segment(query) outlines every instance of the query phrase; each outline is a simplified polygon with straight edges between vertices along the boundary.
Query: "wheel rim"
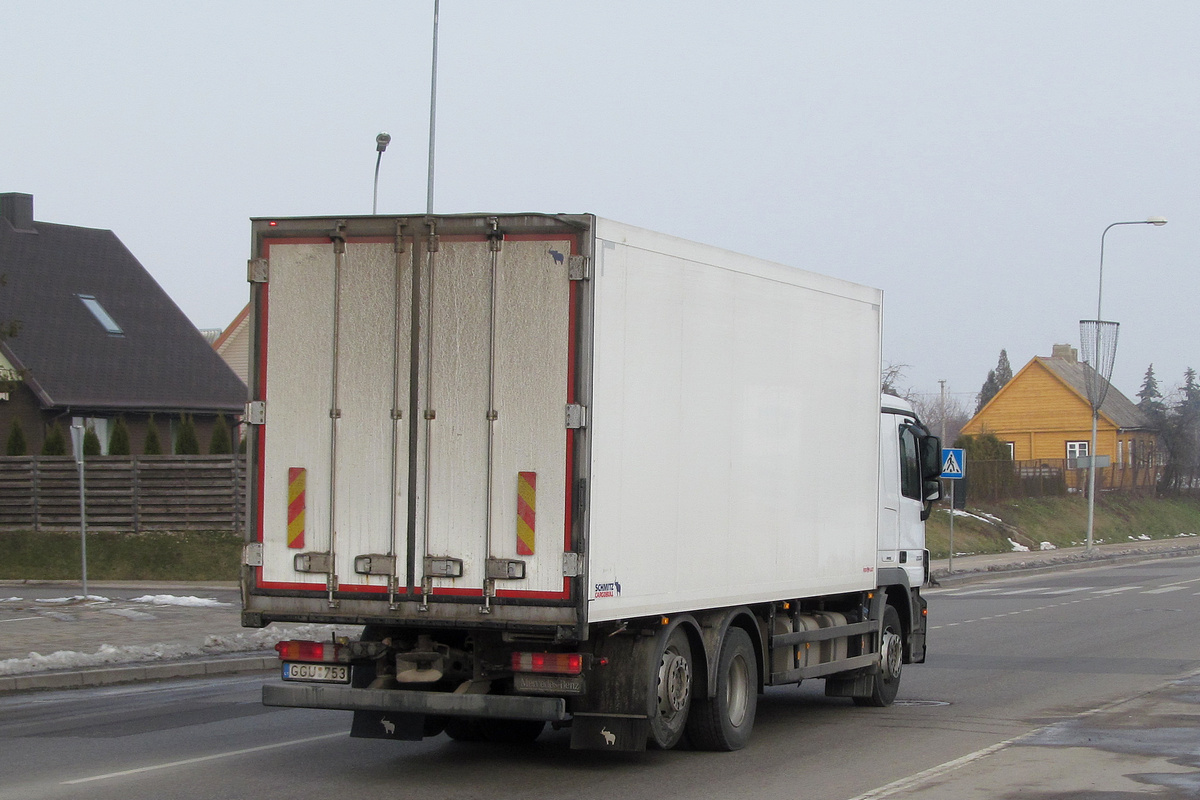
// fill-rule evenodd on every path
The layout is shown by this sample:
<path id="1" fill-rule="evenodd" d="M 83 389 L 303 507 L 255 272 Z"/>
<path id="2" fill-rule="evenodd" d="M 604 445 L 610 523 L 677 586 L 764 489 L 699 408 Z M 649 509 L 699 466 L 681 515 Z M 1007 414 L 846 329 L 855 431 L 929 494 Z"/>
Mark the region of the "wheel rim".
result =
<path id="1" fill-rule="evenodd" d="M 749 669 L 744 658 L 740 655 L 731 660 L 726 685 L 726 704 L 729 723 L 735 727 L 739 727 L 744 723 L 747 713 L 749 698 L 748 690 L 749 678 Z"/>
<path id="2" fill-rule="evenodd" d="M 658 708 L 661 716 L 668 721 L 686 709 L 690 693 L 691 679 L 691 669 L 687 659 L 672 648 L 664 651 L 659 668 Z"/>
<path id="3" fill-rule="evenodd" d="M 900 675 L 902 667 L 903 645 L 901 637 L 893 629 L 889 628 L 884 631 L 882 645 L 882 662 L 884 677 L 889 680 L 893 680 Z"/>

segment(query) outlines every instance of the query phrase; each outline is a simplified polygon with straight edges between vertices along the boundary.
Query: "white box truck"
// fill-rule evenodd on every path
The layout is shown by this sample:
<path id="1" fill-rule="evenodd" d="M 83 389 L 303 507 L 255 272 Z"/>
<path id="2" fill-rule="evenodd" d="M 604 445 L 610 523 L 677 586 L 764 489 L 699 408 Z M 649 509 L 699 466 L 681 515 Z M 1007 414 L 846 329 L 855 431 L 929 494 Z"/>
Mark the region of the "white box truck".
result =
<path id="1" fill-rule="evenodd" d="M 243 581 L 244 626 L 261 627 L 276 621 L 362 625 L 358 640 L 280 642 L 281 680 L 263 687 L 268 705 L 354 710 L 352 735 L 410 740 L 444 731 L 456 739 L 532 740 L 549 724 L 571 728 L 571 747 L 610 750 L 670 749 L 686 735 L 695 748 L 729 750 L 746 744 L 763 687 L 821 677 L 827 694 L 882 707 L 895 697 L 903 663 L 924 661 L 926 629 L 924 519 L 937 495 L 939 445 L 902 400 L 879 396 L 882 298 L 878 290 L 591 216 L 554 214 L 259 219 L 253 222 L 249 517 Z"/>

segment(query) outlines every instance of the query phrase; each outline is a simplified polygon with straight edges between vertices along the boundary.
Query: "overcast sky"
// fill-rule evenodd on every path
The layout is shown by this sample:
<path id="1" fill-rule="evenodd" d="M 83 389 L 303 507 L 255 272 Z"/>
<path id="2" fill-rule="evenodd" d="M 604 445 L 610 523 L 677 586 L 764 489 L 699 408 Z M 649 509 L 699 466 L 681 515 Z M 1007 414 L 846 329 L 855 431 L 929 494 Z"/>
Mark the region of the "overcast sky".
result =
<path id="1" fill-rule="evenodd" d="M 1133 397 L 1151 361 L 1164 390 L 1195 365 L 1200 242 L 1200 2 L 817 3 L 484 1 L 442 0 L 440 21 L 435 212 L 587 212 L 879 287 L 885 291 L 885 360 L 906 365 L 904 386 L 973 396 L 1005 347 L 1015 370 L 1059 341 L 1079 346 L 1078 320 L 1095 317 L 1101 233 L 1110 222 L 1166 216 L 1168 226 L 1118 226 L 1105 239 L 1103 317 L 1122 323 L 1113 383 Z M 393 134 L 380 176 L 380 213 L 413 213 L 425 210 L 432 2 L 43 3 L 1 0 L 0 190 L 32 193 L 38 220 L 114 230 L 199 328 L 225 327 L 246 303 L 251 216 L 369 214 L 377 132 Z"/>

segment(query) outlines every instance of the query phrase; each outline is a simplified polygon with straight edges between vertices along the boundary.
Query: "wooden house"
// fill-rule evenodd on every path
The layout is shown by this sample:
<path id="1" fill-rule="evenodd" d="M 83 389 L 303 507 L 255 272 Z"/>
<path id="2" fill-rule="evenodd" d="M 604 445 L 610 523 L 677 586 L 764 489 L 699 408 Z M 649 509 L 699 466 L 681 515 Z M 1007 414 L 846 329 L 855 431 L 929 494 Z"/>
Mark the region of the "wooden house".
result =
<path id="1" fill-rule="evenodd" d="M 963 435 L 993 434 L 1008 445 L 1014 461 L 1061 461 L 1066 468 L 1073 466 L 1071 460 L 1089 455 L 1092 415 L 1085 384 L 1085 371 L 1091 368 L 1078 360 L 1077 350 L 1069 345 L 1054 345 L 1051 357 L 1034 357 L 962 428 Z M 1125 395 L 1110 385 L 1100 409 L 1097 426 L 1096 456 L 1110 456 L 1113 471 L 1132 471 L 1155 464 L 1157 437 L 1147 418 Z M 1128 482 L 1109 477 L 1109 485 Z"/>

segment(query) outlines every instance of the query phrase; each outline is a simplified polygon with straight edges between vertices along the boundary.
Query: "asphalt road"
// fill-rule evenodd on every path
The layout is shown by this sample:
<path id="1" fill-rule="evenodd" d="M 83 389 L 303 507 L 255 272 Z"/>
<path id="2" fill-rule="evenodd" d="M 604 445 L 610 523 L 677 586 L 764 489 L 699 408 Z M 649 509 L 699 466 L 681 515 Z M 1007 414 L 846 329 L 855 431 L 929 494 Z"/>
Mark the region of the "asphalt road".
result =
<path id="1" fill-rule="evenodd" d="M 533 747 L 454 743 L 443 736 L 416 744 L 348 739 L 348 713 L 268 709 L 259 704 L 261 677 L 223 678 L 0 697 L 0 798 L 266 798 L 308 796 L 412 796 L 424 798 L 652 798 L 735 797 L 848 800 L 971 798 L 1196 797 L 1200 785 L 1200 670 L 1200 556 L 1030 575 L 1006 576 L 931 592 L 930 662 L 906 667 L 897 705 L 872 710 L 823 696 L 821 681 L 770 691 L 760 702 L 754 739 L 746 750 L 728 754 L 680 751 L 622 755 L 570 752 L 568 733 L 548 731 Z"/>

